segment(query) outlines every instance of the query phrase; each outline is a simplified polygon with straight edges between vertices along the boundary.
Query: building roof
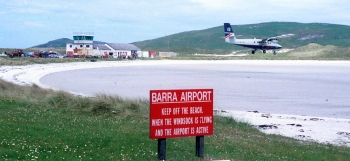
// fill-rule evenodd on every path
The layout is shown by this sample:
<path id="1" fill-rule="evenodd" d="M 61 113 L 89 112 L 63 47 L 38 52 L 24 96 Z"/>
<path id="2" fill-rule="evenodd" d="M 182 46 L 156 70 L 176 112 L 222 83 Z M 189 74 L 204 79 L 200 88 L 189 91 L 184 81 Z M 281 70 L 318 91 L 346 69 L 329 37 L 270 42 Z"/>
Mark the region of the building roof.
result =
<path id="1" fill-rule="evenodd" d="M 139 51 L 142 50 L 133 44 L 129 44 L 113 43 L 108 43 L 106 44 L 115 50 L 135 50 Z"/>
<path id="2" fill-rule="evenodd" d="M 106 46 L 107 45 L 101 44 L 95 44 L 94 42 L 93 47 L 93 49 L 97 49 L 97 46 L 99 50 L 109 50 L 111 49 Z"/>

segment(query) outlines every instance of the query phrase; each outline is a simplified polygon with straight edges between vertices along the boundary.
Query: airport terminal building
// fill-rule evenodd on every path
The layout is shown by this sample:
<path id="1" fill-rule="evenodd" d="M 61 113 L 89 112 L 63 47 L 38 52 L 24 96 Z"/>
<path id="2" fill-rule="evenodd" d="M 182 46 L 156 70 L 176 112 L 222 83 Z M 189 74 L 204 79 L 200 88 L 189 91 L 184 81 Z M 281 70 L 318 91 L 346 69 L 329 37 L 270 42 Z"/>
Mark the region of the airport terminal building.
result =
<path id="1" fill-rule="evenodd" d="M 103 57 L 124 58 L 133 57 L 133 55 L 140 55 L 141 51 L 138 47 L 132 44 L 110 43 L 106 43 L 100 44 L 93 41 L 94 36 L 92 32 L 78 32 L 74 33 L 73 38 L 74 42 L 72 43 L 67 43 L 66 46 L 66 52 L 67 56 L 72 57 Z"/>

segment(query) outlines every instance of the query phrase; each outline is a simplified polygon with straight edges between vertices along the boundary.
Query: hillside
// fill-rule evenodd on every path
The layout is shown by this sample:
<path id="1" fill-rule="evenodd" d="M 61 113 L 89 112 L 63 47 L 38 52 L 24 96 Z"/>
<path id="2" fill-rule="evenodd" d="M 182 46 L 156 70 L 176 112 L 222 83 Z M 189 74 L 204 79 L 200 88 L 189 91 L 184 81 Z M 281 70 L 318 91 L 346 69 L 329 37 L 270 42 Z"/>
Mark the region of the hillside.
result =
<path id="1" fill-rule="evenodd" d="M 243 25 L 232 25 L 234 31 L 236 35 L 243 35 L 238 38 L 266 38 L 291 33 L 296 35 L 292 37 L 283 39 L 279 43 L 285 48 L 295 48 L 307 45 L 311 43 L 316 43 L 322 45 L 344 46 L 349 46 L 350 42 L 350 26 L 319 23 L 305 23 L 283 22 L 270 22 L 266 23 Z M 155 39 L 137 42 L 133 43 L 143 50 L 150 50 L 167 51 L 169 45 L 169 50 L 181 53 L 229 53 L 233 50 L 244 50 L 245 48 L 226 43 L 224 42 L 223 35 L 223 26 L 216 27 L 203 30 L 184 32 Z"/>
<path id="2" fill-rule="evenodd" d="M 53 40 L 43 44 L 34 46 L 30 48 L 57 48 L 66 47 L 66 44 L 69 43 L 73 43 L 73 40 L 66 38 L 62 38 L 54 40 Z M 105 43 L 106 42 L 98 41 L 94 41 L 94 43 L 101 44 L 101 43 Z"/>
<path id="3" fill-rule="evenodd" d="M 36 46 L 30 47 L 33 48 L 49 48 L 62 47 L 66 47 L 66 44 L 69 43 L 73 43 L 73 40 L 66 38 L 62 38 L 54 40 L 53 40 L 46 43 L 45 44 L 41 44 Z"/>

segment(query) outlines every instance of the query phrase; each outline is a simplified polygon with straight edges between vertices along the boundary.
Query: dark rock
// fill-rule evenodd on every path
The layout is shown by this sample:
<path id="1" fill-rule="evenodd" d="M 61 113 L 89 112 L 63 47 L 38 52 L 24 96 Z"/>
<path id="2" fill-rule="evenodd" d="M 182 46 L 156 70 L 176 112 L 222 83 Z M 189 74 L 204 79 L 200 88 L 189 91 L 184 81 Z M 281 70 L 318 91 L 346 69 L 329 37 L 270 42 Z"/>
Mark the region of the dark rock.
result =
<path id="1" fill-rule="evenodd" d="M 310 118 L 311 121 L 318 121 L 320 119 L 318 118 Z"/>
<path id="2" fill-rule="evenodd" d="M 308 136 L 302 135 L 297 135 L 297 137 L 302 138 L 308 138 L 308 139 L 312 137 Z"/>
<path id="3" fill-rule="evenodd" d="M 302 125 L 298 124 L 286 124 L 289 125 L 298 127 L 302 127 Z"/>
<path id="4" fill-rule="evenodd" d="M 213 113 L 227 113 L 227 111 L 216 109 L 212 110 L 215 112 Z"/>
<path id="5" fill-rule="evenodd" d="M 258 125 L 258 128 L 266 130 L 269 129 L 277 129 L 278 127 L 274 125 Z"/>
<path id="6" fill-rule="evenodd" d="M 261 117 L 271 118 L 272 116 L 269 114 L 262 114 Z"/>
<path id="7" fill-rule="evenodd" d="M 336 134 L 341 135 L 350 136 L 350 132 L 339 132 Z"/>

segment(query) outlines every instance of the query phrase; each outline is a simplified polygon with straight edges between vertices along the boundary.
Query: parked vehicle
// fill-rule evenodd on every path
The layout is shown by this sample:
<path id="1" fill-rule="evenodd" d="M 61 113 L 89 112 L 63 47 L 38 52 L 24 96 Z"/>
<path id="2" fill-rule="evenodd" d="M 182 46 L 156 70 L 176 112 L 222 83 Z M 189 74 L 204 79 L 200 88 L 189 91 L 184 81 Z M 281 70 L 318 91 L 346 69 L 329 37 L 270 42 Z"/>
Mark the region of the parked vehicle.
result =
<path id="1" fill-rule="evenodd" d="M 10 58 L 17 57 L 25 56 L 24 55 L 23 50 L 21 49 L 17 49 L 11 53 L 7 53 L 5 50 L 4 54 L 8 55 Z"/>
<path id="2" fill-rule="evenodd" d="M 50 51 L 48 57 L 49 58 L 61 58 L 59 57 L 63 58 L 68 56 L 66 55 L 65 57 L 64 55 L 59 53 L 56 51 Z"/>
<path id="3" fill-rule="evenodd" d="M 55 52 L 53 52 L 49 54 L 48 57 L 49 58 L 59 58 L 60 56 L 64 57 L 60 54 Z"/>
<path id="4" fill-rule="evenodd" d="M 66 54 L 60 54 L 63 58 L 67 58 L 69 56 Z"/>
<path id="5" fill-rule="evenodd" d="M 25 52 L 24 55 L 24 57 L 31 57 L 31 55 L 35 52 Z"/>
<path id="6" fill-rule="evenodd" d="M 32 57 L 37 58 L 42 57 L 42 56 L 44 52 L 45 51 L 37 51 L 33 53 L 30 57 Z"/>
<path id="7" fill-rule="evenodd" d="M 40 58 L 38 57 L 45 58 L 50 58 L 50 55 L 54 53 L 50 51 L 38 51 L 34 52 L 31 56 L 31 57 Z"/>

